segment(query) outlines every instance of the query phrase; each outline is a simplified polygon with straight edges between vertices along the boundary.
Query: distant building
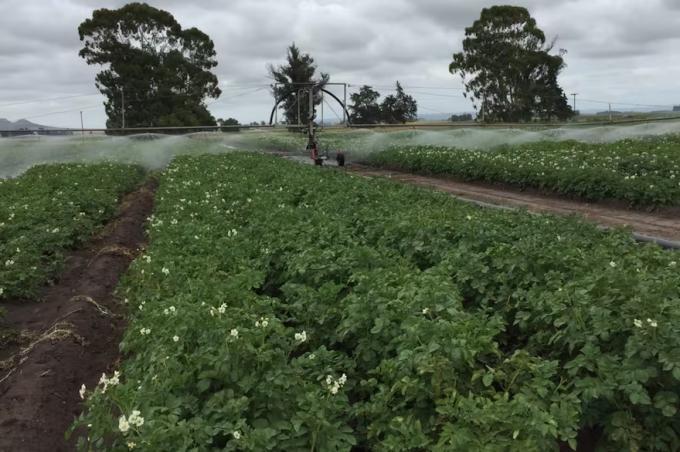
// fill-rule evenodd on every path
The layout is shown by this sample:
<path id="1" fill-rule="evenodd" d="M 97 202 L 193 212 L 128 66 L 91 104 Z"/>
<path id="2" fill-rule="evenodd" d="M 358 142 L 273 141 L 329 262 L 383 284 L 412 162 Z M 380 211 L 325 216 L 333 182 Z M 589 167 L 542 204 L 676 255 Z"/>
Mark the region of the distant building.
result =
<path id="1" fill-rule="evenodd" d="M 676 106 L 673 107 L 673 112 L 680 112 L 680 105 Z"/>

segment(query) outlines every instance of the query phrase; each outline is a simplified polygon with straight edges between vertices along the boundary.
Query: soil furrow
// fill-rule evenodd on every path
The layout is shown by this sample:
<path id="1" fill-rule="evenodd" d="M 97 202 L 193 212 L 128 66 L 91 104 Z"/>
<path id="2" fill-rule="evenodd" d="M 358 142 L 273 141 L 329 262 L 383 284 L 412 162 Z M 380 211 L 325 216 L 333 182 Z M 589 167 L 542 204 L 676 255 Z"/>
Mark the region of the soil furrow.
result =
<path id="1" fill-rule="evenodd" d="M 134 258 L 145 245 L 144 223 L 152 211 L 157 181 L 149 180 L 141 187 L 123 198 L 116 217 L 96 236 L 80 250 L 71 253 L 67 258 L 64 269 L 52 285 L 45 288 L 38 300 L 12 300 L 3 304 L 6 314 L 2 321 L 4 327 L 21 333 L 23 340 L 12 348 L 1 351 L 0 384 L 0 451 L 60 451 L 73 450 L 74 440 L 67 442 L 63 435 L 81 411 L 81 402 L 78 392 L 83 383 L 90 389 L 95 386 L 103 372 L 110 373 L 116 365 L 119 353 L 118 347 L 125 325 L 123 306 L 113 293 L 120 278 Z"/>

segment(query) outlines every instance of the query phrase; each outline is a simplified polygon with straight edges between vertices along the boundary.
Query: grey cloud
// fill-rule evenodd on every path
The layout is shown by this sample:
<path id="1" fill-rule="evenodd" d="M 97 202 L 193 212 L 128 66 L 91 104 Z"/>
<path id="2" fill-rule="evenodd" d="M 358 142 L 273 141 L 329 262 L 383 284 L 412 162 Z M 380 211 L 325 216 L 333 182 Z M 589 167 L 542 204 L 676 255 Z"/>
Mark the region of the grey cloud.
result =
<path id="1" fill-rule="evenodd" d="M 315 58 L 320 70 L 330 73 L 332 80 L 391 87 L 398 78 L 407 86 L 460 87 L 459 78 L 447 72 L 452 53 L 460 50 L 465 28 L 478 18 L 482 8 L 499 2 L 492 0 L 195 0 L 150 0 L 151 5 L 170 11 L 184 27 L 196 27 L 209 34 L 215 43 L 219 65 L 215 69 L 224 89 L 223 97 L 209 106 L 216 116 L 233 116 L 245 121 L 265 119 L 273 102 L 268 91 L 267 63 L 281 64 L 284 60 L 286 48 L 293 41 Z M 527 7 L 548 37 L 559 36 L 557 46 L 567 48 L 567 66 L 561 80 L 566 90 L 574 89 L 591 98 L 618 98 L 632 102 L 656 104 L 669 101 L 669 87 L 680 88 L 680 63 L 676 49 L 680 40 L 680 0 L 565 0 L 515 0 L 514 4 Z M 116 8 L 125 4 L 125 0 L 0 0 L 0 11 L 13 11 L 0 16 L 0 117 L 18 118 L 42 113 L 86 107 L 101 101 L 97 96 L 10 107 L 1 106 L 12 101 L 94 92 L 94 76 L 99 68 L 86 65 L 77 55 L 80 45 L 76 30 L 79 23 L 99 7 Z M 440 90 L 425 96 L 425 90 L 413 91 L 424 110 L 462 111 L 471 110 L 470 102 L 456 96 L 461 92 Z M 42 122 L 68 126 L 80 125 L 77 113 L 41 117 Z M 105 119 L 101 108 L 87 111 L 88 121 L 102 125 Z"/>

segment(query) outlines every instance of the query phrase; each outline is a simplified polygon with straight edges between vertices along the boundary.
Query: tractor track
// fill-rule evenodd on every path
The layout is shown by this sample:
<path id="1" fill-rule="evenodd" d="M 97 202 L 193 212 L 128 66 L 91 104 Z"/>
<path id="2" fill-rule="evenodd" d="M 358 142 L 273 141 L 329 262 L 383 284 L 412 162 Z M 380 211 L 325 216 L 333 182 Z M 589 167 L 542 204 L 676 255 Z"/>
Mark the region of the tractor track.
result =
<path id="1" fill-rule="evenodd" d="M 563 215 L 578 215 L 586 220 L 607 228 L 616 227 L 630 227 L 639 241 L 653 241 L 669 248 L 680 247 L 680 214 L 672 209 L 655 212 L 645 212 L 616 207 L 598 203 L 583 202 L 561 198 L 557 196 L 522 191 L 505 187 L 500 188 L 481 183 L 464 182 L 451 179 L 444 179 L 391 170 L 374 168 L 354 163 L 348 166 L 348 170 L 356 174 L 367 177 L 381 177 L 400 182 L 429 188 L 448 193 L 462 200 L 497 208 L 524 209 L 533 212 Z"/>

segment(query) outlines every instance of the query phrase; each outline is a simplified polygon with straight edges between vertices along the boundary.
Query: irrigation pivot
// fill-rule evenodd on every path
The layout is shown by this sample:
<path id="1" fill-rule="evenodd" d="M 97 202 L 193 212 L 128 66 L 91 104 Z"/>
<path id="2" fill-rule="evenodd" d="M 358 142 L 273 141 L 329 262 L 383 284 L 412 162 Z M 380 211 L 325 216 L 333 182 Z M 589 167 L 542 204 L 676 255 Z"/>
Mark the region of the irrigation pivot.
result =
<path id="1" fill-rule="evenodd" d="M 344 126 L 350 126 L 349 113 L 346 107 L 346 95 L 347 83 L 291 83 L 292 87 L 285 93 L 277 99 L 270 115 L 269 125 L 272 126 L 272 121 L 280 103 L 293 94 L 297 94 L 296 102 L 298 109 L 298 128 L 302 128 L 300 113 L 300 108 L 302 95 L 306 93 L 308 98 L 309 105 L 307 123 L 304 127 L 308 136 L 306 150 L 313 161 L 315 165 L 322 166 L 324 160 L 328 158 L 328 154 L 320 155 L 319 150 L 319 144 L 317 134 L 317 129 L 314 121 L 316 116 L 314 106 L 315 95 L 319 93 L 327 94 L 333 98 L 343 109 Z M 344 87 L 344 101 L 342 101 L 333 93 L 324 88 L 328 85 L 338 85 Z M 336 151 L 336 159 L 339 166 L 344 166 L 345 158 L 343 151 Z"/>

